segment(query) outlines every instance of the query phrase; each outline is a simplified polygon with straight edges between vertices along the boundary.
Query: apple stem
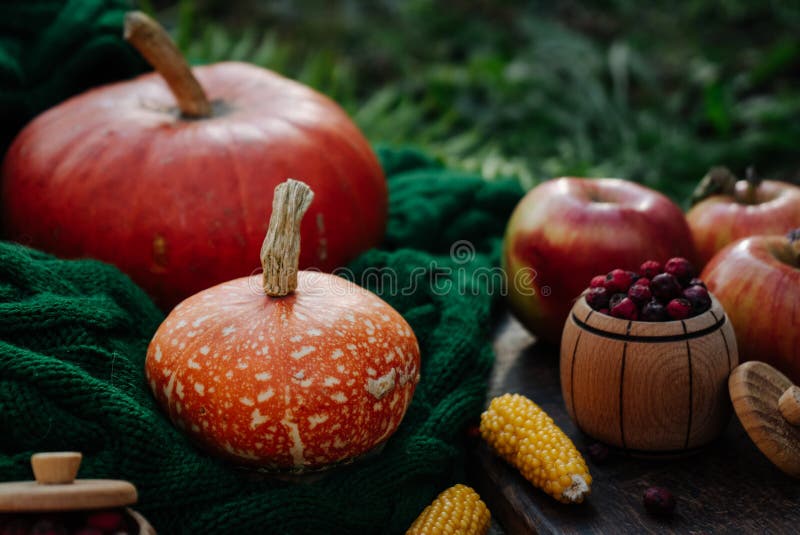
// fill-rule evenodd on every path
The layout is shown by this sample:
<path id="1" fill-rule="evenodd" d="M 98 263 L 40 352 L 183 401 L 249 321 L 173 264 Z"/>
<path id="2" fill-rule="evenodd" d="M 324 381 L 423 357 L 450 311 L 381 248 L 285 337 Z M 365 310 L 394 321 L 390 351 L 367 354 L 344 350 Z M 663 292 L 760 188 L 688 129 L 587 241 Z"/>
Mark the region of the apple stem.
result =
<path id="1" fill-rule="evenodd" d="M 749 166 L 746 170 L 745 179 L 747 187 L 746 186 L 743 196 L 739 200 L 745 204 L 753 205 L 757 203 L 757 191 L 762 181 L 762 179 L 757 174 L 753 166 Z"/>
<path id="2" fill-rule="evenodd" d="M 263 288 L 266 294 L 273 297 L 281 297 L 292 293 L 296 288 L 300 249 L 300 222 L 313 199 L 314 193 L 307 184 L 296 180 L 289 179 L 275 188 L 272 210 L 268 230 L 260 252 L 263 274 Z"/>
<path id="3" fill-rule="evenodd" d="M 188 64 L 164 28 L 156 21 L 141 11 L 126 12 L 124 23 L 124 37 L 165 80 L 176 100 L 182 115 L 188 118 L 202 118 L 212 116 L 212 107 L 201 85 L 192 73 Z"/>

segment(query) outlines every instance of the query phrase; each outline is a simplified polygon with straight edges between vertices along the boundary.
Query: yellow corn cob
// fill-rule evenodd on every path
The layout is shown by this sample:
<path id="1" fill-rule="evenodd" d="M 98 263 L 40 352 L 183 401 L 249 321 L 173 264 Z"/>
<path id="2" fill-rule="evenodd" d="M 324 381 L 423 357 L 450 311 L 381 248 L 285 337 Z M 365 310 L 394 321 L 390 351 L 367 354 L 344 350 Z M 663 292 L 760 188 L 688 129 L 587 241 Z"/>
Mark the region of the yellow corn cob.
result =
<path id="1" fill-rule="evenodd" d="M 472 488 L 462 484 L 457 484 L 444 491 L 429 505 L 422 512 L 407 531 L 405 535 L 429 535 L 448 534 L 471 535 L 483 535 L 488 531 L 490 524 L 490 512 L 480 497 Z"/>
<path id="2" fill-rule="evenodd" d="M 563 503 L 580 503 L 590 492 L 591 478 L 584 460 L 572 442 L 544 411 L 532 401 L 519 394 L 505 394 L 492 400 L 487 410 L 481 416 L 480 431 L 482 437 L 498 455 L 517 468 L 528 481 Z"/>

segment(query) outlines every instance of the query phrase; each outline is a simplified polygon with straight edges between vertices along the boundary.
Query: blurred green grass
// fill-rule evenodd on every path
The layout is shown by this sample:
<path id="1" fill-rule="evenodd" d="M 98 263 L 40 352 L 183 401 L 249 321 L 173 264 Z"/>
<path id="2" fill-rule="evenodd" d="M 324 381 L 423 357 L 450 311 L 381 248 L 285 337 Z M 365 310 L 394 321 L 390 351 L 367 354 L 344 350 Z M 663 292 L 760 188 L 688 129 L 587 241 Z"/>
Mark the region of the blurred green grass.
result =
<path id="1" fill-rule="evenodd" d="M 304 82 L 337 100 L 351 115 L 372 142 L 418 145 L 455 167 L 479 172 L 488 178 L 513 174 L 527 187 L 554 176 L 616 176 L 648 184 L 685 204 L 694 185 L 712 165 L 727 165 L 738 173 L 751 164 L 763 175 L 797 182 L 800 177 L 800 2 L 767 2 L 691 0 L 676 3 L 612 0 L 587 2 L 383 0 L 373 2 L 339 1 L 180 0 L 138 2 L 165 23 L 194 64 L 236 59 L 255 63 Z"/>

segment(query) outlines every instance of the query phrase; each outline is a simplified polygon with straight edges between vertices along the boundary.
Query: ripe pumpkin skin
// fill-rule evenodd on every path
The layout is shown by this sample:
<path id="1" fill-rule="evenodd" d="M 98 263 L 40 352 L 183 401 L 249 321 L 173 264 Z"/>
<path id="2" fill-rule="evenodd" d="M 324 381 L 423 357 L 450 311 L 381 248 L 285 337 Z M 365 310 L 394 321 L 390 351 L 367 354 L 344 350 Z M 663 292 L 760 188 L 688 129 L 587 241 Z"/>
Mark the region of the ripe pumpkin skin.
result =
<path id="1" fill-rule="evenodd" d="M 174 98 L 160 76 L 155 73 L 89 91 L 71 99 L 35 118 L 18 136 L 8 152 L 3 167 L 2 214 L 5 237 L 65 257 L 92 257 L 114 263 L 146 289 L 163 308 L 169 308 L 184 298 L 217 283 L 250 274 L 258 267 L 258 251 L 265 232 L 275 186 L 289 177 L 302 179 L 314 189 L 317 199 L 303 222 L 301 266 L 329 271 L 380 242 L 386 225 L 387 189 L 383 172 L 367 141 L 342 109 L 328 98 L 303 85 L 266 70 L 242 63 L 228 62 L 192 69 L 217 110 L 212 118 L 189 120 L 178 117 Z"/>
<path id="2" fill-rule="evenodd" d="M 419 376 L 420 358 L 416 337 L 401 315 L 374 294 L 341 278 L 324 273 L 299 271 L 297 291 L 282 298 L 268 298 L 262 293 L 260 276 L 242 278 L 213 287 L 182 302 L 170 313 L 151 341 L 146 358 L 146 374 L 156 398 L 176 425 L 186 430 L 208 449 L 235 462 L 285 470 L 317 469 L 361 456 L 382 442 L 396 430 L 413 395 Z"/>

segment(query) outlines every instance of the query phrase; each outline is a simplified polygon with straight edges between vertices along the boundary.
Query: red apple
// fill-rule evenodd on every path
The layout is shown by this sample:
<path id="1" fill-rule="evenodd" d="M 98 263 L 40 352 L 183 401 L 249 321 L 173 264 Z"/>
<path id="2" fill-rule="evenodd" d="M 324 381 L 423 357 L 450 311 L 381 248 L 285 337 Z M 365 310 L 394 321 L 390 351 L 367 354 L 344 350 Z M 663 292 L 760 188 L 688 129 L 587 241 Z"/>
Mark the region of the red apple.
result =
<path id="1" fill-rule="evenodd" d="M 800 383 L 800 294 L 800 231 L 796 231 L 793 238 L 775 235 L 749 237 L 731 244 L 715 255 L 705 268 L 701 277 L 725 309 L 735 330 L 740 358 L 744 360 L 759 360 L 769 363 L 784 373 L 796 383 Z"/>
<path id="2" fill-rule="evenodd" d="M 788 183 L 766 180 L 752 184 L 740 179 L 735 184 L 733 192 L 709 196 L 693 206 L 686 215 L 687 221 L 692 232 L 698 256 L 699 269 L 706 264 L 715 254 L 727 245 L 739 239 L 756 235 L 783 234 L 793 228 L 800 226 L 800 187 Z"/>
<path id="3" fill-rule="evenodd" d="M 605 273 L 615 268 L 636 271 L 644 260 L 664 261 L 675 256 L 694 258 L 690 232 L 681 209 L 663 194 L 629 181 L 616 179 L 559 178 L 542 183 L 527 194 L 516 207 L 507 226 L 504 245 L 503 262 L 508 278 L 508 296 L 511 309 L 524 325 L 536 336 L 552 343 L 559 342 L 563 326 L 573 302 L 589 284 L 593 276 Z"/>

